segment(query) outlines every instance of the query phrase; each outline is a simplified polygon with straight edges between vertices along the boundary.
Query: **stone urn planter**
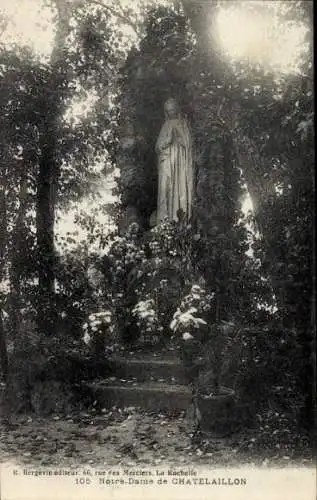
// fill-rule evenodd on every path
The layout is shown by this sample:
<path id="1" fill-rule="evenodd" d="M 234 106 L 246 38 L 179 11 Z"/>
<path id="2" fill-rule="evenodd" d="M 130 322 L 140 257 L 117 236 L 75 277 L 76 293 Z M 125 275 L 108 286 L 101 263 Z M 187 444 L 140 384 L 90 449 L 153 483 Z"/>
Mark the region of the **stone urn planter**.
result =
<path id="1" fill-rule="evenodd" d="M 211 437 L 224 437 L 228 435 L 233 431 L 234 417 L 236 405 L 236 397 L 234 389 L 223 387 L 222 386 L 217 394 L 212 393 L 208 394 L 198 393 L 194 398 L 194 403 L 196 407 L 196 414 L 200 430 Z"/>
<path id="2" fill-rule="evenodd" d="M 189 294 L 182 301 L 172 320 L 170 327 L 174 333 L 180 337 L 180 353 L 187 381 L 191 385 L 196 422 L 201 432 L 218 437 L 223 437 L 231 433 L 234 429 L 236 421 L 236 413 L 237 400 L 235 390 L 226 386 L 233 382 L 232 387 L 236 387 L 237 377 L 241 369 L 241 349 L 242 343 L 241 338 L 242 328 L 227 320 L 215 320 L 212 306 L 214 297 L 206 292 L 200 285 L 193 285 Z M 215 302 L 215 310 L 220 310 Z"/>

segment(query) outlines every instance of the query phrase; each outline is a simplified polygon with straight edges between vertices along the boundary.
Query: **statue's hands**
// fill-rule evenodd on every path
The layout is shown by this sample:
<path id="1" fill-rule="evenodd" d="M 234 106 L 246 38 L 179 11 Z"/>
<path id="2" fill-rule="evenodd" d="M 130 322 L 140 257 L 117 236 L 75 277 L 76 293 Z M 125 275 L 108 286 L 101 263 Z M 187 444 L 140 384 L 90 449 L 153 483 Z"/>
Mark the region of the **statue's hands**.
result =
<path id="1" fill-rule="evenodd" d="M 163 151 L 173 144 L 177 143 L 184 147 L 185 147 L 183 134 L 181 125 L 179 119 L 169 119 L 165 124 L 160 134 L 156 147 L 157 152 Z"/>
<path id="2" fill-rule="evenodd" d="M 179 121 L 177 120 L 172 120 L 176 123 L 173 124 L 172 131 L 172 143 L 177 143 L 182 146 L 185 147 L 184 140 L 181 128 L 180 129 Z"/>

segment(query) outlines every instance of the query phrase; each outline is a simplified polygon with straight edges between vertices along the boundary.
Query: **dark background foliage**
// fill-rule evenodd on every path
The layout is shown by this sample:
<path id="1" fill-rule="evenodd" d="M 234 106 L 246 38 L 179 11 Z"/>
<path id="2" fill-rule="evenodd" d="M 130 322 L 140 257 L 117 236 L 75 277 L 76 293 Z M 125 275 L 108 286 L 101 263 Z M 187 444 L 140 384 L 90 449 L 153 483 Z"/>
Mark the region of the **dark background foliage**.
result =
<path id="1" fill-rule="evenodd" d="M 125 211 L 136 214 L 144 232 L 142 243 L 147 242 L 150 217 L 156 206 L 157 171 L 154 145 L 163 120 L 163 103 L 170 96 L 175 95 L 189 121 L 194 141 L 196 196 L 193 224 L 174 235 L 175 248 L 186 261 L 185 283 L 203 276 L 209 290 L 216 294 L 218 319 L 234 319 L 245 326 L 246 369 L 239 383 L 241 392 L 246 398 L 257 386 L 256 405 L 281 405 L 302 426 L 312 426 L 313 406 L 314 277 L 314 177 L 312 59 L 310 33 L 308 52 L 303 56 L 300 74 L 277 81 L 272 73 L 243 61 L 231 67 L 213 57 L 200 46 L 205 24 L 182 8 L 150 7 L 137 22 L 139 42 L 126 54 L 123 30 L 116 30 L 109 9 L 80 3 L 73 11 L 57 11 L 58 28 L 52 58 L 43 64 L 27 49 L 1 47 L 0 159 L 0 237 L 1 279 L 9 281 L 9 288 L 1 297 L 1 309 L 10 314 L 7 321 L 1 313 L 1 353 L 4 375 L 8 374 L 4 332 L 15 349 L 11 357 L 13 378 L 21 380 L 19 373 L 26 340 L 20 340 L 20 331 L 36 329 L 38 338 L 60 361 L 63 341 L 52 347 L 49 342 L 63 332 L 65 339 L 79 339 L 81 323 L 93 309 L 105 306 L 115 287 L 116 272 L 104 260 L 101 269 L 106 277 L 104 305 L 94 298 L 94 289 L 87 277 L 88 264 L 98 265 L 99 260 L 74 253 L 64 244 L 62 257 L 54 248 L 57 237 L 54 224 L 57 209 L 83 197 L 102 179 L 91 166 L 99 162 L 104 172 L 116 165 L 121 174 L 117 190 L 120 202 L 113 210 L 114 219 L 120 221 Z M 72 102 L 83 98 L 93 91 L 97 97 L 92 111 L 79 121 L 66 121 L 65 114 Z M 128 268 L 121 284 L 125 295 L 120 305 L 124 317 L 118 319 L 125 332 L 132 331 L 130 311 L 136 299 L 128 288 Z M 247 190 L 251 196 L 255 212 L 248 222 L 260 233 L 253 236 L 247 229 L 240 207 Z M 288 13 L 295 20 L 303 19 L 310 27 L 304 2 Z M 93 233 L 95 221 L 92 214 L 81 223 Z M 100 230 L 91 239 L 107 240 Z M 151 264 L 151 251 L 147 248 L 146 257 Z M 190 240 L 185 251 L 180 242 Z M 245 255 L 250 245 L 253 256 Z M 45 364 L 45 355 L 37 360 Z"/>

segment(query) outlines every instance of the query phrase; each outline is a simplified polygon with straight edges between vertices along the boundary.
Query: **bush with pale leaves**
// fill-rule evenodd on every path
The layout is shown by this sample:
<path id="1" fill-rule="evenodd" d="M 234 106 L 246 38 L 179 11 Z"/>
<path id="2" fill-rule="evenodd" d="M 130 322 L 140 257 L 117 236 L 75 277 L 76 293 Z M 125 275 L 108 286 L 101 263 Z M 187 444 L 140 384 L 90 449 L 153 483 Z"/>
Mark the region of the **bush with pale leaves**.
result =
<path id="1" fill-rule="evenodd" d="M 157 343 L 163 330 L 158 317 L 156 305 L 154 300 L 150 298 L 144 300 L 140 300 L 133 309 L 132 312 L 137 321 L 137 325 L 141 333 L 140 339 L 147 343 Z"/>
<path id="2" fill-rule="evenodd" d="M 175 333 L 181 332 L 185 329 L 199 329 L 203 325 L 207 325 L 206 321 L 196 316 L 197 312 L 197 309 L 192 307 L 188 311 L 182 312 L 179 308 L 175 313 L 172 321 L 170 325 L 171 330 Z"/>
<path id="3" fill-rule="evenodd" d="M 207 317 L 212 309 L 213 295 L 207 295 L 204 289 L 198 285 L 193 285 L 189 294 L 185 296 L 176 312 L 174 314 L 172 322 L 170 323 L 170 327 L 174 334 L 178 334 L 182 336 L 183 340 L 189 340 L 203 328 L 208 325 Z"/>
<path id="4" fill-rule="evenodd" d="M 112 314 L 113 313 L 109 310 L 99 312 L 90 314 L 86 323 L 85 322 L 82 328 L 84 333 L 83 338 L 84 343 L 90 347 L 93 343 L 95 337 L 102 335 L 106 335 L 106 333 L 112 333 L 114 328 Z"/>

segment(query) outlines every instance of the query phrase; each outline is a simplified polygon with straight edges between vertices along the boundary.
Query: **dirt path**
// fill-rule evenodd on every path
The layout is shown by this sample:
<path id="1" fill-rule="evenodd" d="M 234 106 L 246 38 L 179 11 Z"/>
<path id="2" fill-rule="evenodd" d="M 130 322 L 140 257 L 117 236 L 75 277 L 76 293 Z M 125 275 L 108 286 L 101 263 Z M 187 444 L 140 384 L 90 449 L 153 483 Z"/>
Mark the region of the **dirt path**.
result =
<path id="1" fill-rule="evenodd" d="M 1 462 L 42 466 L 50 466 L 79 467 L 87 465 L 91 467 L 118 465 L 132 467 L 141 465 L 147 466 L 172 464 L 176 466 L 192 465 L 231 466 L 245 464 L 270 466 L 274 464 L 288 465 L 294 461 L 298 463 L 296 455 L 276 449 L 266 450 L 258 456 L 255 444 L 257 438 L 245 431 L 225 439 L 200 440 L 196 442 L 193 436 L 193 422 L 183 415 L 177 417 L 138 411 L 132 407 L 121 411 L 116 409 L 97 414 L 95 410 L 62 417 L 56 416 L 44 419 L 27 417 L 19 417 L 7 425 L 0 425 L 0 450 Z M 300 459 L 301 463 L 309 465 L 310 459 L 309 456 Z"/>

